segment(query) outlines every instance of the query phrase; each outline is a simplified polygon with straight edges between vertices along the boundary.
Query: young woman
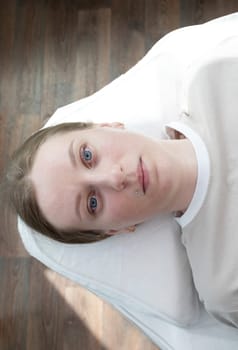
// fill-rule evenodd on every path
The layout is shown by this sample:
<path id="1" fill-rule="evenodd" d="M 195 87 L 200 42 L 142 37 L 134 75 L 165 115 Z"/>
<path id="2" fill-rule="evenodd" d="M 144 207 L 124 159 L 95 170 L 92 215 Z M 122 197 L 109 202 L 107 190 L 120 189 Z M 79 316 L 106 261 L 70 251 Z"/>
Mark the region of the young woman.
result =
<path id="1" fill-rule="evenodd" d="M 11 200 L 17 212 L 31 227 L 57 240 L 66 242 L 85 243 L 104 238 L 116 233 L 134 230 L 136 225 L 162 212 L 170 212 L 181 213 L 185 211 L 189 204 L 193 195 L 196 183 L 197 169 L 196 157 L 191 143 L 188 139 L 176 140 L 157 140 L 125 130 L 120 123 L 97 125 L 90 125 L 79 123 L 66 123 L 40 130 L 24 143 L 14 156 L 11 168 L 8 174 L 8 178 L 11 183 Z"/>
<path id="2" fill-rule="evenodd" d="M 157 140 L 123 130 L 121 125 L 117 123 L 111 125 L 65 124 L 41 130 L 32 136 L 15 154 L 8 176 L 11 200 L 19 215 L 33 228 L 51 237 L 64 242 L 90 242 L 102 239 L 116 233 L 134 230 L 135 226 L 162 212 L 172 212 L 181 226 L 182 238 L 192 270 L 195 286 L 206 309 L 218 319 L 227 324 L 238 327 L 238 281 L 237 236 L 238 168 L 237 135 L 238 125 L 237 110 L 238 77 L 237 36 L 228 41 L 224 56 L 217 54 L 216 59 L 212 59 L 192 73 L 184 90 L 185 107 L 180 120 L 167 126 L 167 132 L 171 139 Z"/>

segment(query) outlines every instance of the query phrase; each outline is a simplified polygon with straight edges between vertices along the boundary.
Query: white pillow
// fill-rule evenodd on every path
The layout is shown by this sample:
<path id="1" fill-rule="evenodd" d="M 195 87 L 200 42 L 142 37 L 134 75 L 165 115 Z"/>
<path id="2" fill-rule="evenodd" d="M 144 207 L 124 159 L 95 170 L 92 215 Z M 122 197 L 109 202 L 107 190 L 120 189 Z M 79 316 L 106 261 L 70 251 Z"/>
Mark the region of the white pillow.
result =
<path id="1" fill-rule="evenodd" d="M 49 267 L 79 283 L 111 303 L 139 326 L 162 348 L 167 348 L 162 334 L 165 330 L 160 323 L 162 319 L 177 325 L 187 325 L 198 321 L 201 308 L 193 284 L 191 272 L 185 251 L 180 241 L 180 229 L 171 216 L 161 216 L 138 227 L 135 233 L 118 235 L 101 242 L 84 245 L 67 245 L 53 241 L 30 229 L 19 218 L 18 227 L 27 251 Z M 47 126 L 69 121 L 91 121 L 95 122 L 120 121 L 124 122 L 127 128 L 155 137 L 164 137 L 163 124 L 178 118 L 181 111 L 182 94 L 181 89 L 188 68 L 199 60 L 237 30 L 238 15 L 233 15 L 199 26 L 189 27 L 172 32 L 157 43 L 145 57 L 132 69 L 95 94 L 57 110 L 48 122 Z M 194 345 L 185 349 L 200 349 Z M 202 332 L 207 333 L 206 321 Z M 216 349 L 221 349 L 218 342 Z M 178 344 L 179 335 L 177 339 L 174 344 Z M 212 324 L 210 319 L 203 315 Z"/>

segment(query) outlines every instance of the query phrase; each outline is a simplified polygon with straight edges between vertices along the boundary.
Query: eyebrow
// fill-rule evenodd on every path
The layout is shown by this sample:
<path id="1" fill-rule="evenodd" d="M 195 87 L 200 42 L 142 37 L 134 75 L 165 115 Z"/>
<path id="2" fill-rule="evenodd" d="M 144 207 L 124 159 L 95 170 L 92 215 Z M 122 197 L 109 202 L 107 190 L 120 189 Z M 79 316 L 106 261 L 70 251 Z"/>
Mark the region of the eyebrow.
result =
<path id="1" fill-rule="evenodd" d="M 75 201 L 75 211 L 80 220 L 82 220 L 81 216 L 80 209 L 81 196 L 82 195 L 78 194 Z"/>
<path id="2" fill-rule="evenodd" d="M 68 152 L 70 160 L 71 163 L 74 168 L 76 167 L 76 162 L 75 155 L 73 150 L 73 146 L 74 140 L 72 140 L 69 147 Z"/>
<path id="3" fill-rule="evenodd" d="M 70 143 L 68 151 L 69 156 L 71 164 L 75 168 L 77 164 L 76 165 L 76 161 L 75 154 L 73 148 L 74 141 L 73 139 Z M 81 200 L 81 196 L 82 195 L 78 194 L 75 201 L 75 211 L 77 215 L 80 219 L 81 221 L 80 204 Z"/>

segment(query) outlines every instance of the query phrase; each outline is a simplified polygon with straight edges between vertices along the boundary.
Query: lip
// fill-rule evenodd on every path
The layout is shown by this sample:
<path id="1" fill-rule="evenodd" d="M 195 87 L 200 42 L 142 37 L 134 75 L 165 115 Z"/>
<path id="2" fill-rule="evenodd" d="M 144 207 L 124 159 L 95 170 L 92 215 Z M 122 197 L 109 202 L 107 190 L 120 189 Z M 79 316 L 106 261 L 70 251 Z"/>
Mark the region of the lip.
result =
<path id="1" fill-rule="evenodd" d="M 141 186 L 144 194 L 146 193 L 149 183 L 149 175 L 146 167 L 141 157 L 140 157 L 138 166 L 137 171 L 137 175 L 139 183 Z"/>

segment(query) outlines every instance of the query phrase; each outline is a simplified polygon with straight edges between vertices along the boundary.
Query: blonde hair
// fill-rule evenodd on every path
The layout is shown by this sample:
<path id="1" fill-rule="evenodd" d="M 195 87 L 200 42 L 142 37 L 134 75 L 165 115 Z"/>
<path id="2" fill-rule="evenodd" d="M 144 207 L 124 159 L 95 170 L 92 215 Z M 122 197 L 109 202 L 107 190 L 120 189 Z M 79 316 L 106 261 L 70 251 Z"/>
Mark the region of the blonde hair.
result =
<path id="1" fill-rule="evenodd" d="M 64 123 L 39 130 L 26 140 L 13 155 L 5 177 L 5 184 L 10 204 L 25 223 L 35 230 L 49 237 L 61 242 L 68 243 L 88 243 L 98 241 L 107 238 L 108 235 L 99 231 L 84 231 L 76 230 L 66 231 L 57 229 L 46 220 L 40 209 L 36 200 L 34 187 L 28 176 L 32 168 L 37 151 L 42 144 L 50 137 L 54 135 L 79 129 L 85 129 L 93 127 L 92 123 L 79 123 Z"/>

